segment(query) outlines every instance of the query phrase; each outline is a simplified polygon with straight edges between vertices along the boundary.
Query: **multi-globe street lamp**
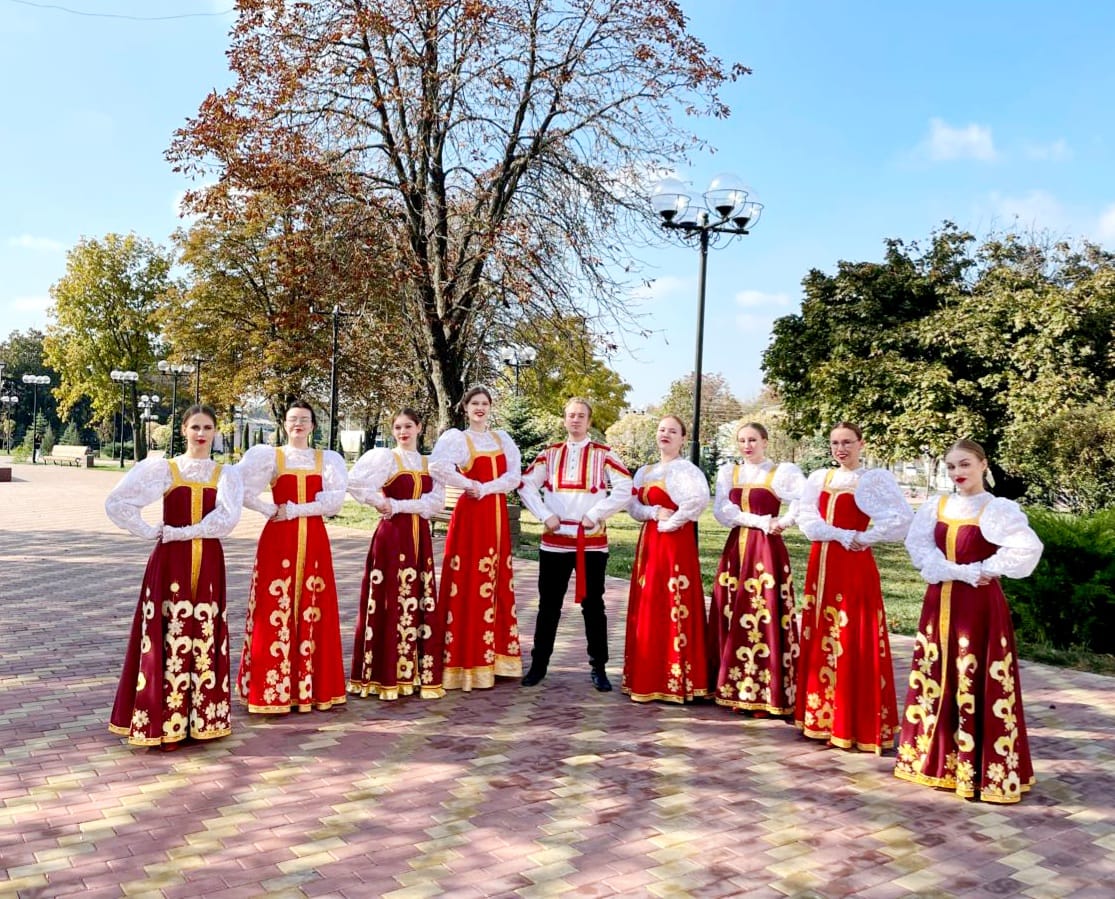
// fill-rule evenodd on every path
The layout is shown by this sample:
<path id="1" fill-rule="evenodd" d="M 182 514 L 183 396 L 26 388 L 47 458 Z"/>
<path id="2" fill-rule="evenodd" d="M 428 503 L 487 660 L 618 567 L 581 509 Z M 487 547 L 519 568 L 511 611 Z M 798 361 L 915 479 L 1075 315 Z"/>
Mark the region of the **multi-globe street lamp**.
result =
<path id="1" fill-rule="evenodd" d="M 37 400 L 38 387 L 50 385 L 51 381 L 50 377 L 46 375 L 38 375 L 24 374 L 22 377 L 22 383 L 32 386 L 33 398 L 32 425 L 32 464 L 36 464 L 38 443 Z"/>
<path id="2" fill-rule="evenodd" d="M 195 354 L 192 358 L 192 362 L 195 368 L 194 399 L 194 404 L 200 404 L 200 383 L 202 364 L 211 360 L 206 357 L 204 357 L 199 354 Z"/>
<path id="3" fill-rule="evenodd" d="M 140 420 L 144 422 L 145 443 L 150 447 L 150 427 L 151 423 L 158 423 L 159 417 L 154 411 L 161 398 L 156 394 L 141 394 L 138 401 L 138 406 L 140 410 Z"/>
<path id="4" fill-rule="evenodd" d="M 13 421 L 16 407 L 19 401 L 19 397 L 12 392 L 10 394 L 7 390 L 0 390 L 0 402 L 3 406 L 4 416 L 5 448 L 5 453 L 10 453 L 11 445 L 11 438 L 13 427 Z M 7 389 L 14 390 L 14 385 Z"/>
<path id="5" fill-rule="evenodd" d="M 119 442 L 120 450 L 120 467 L 124 468 L 124 446 L 126 411 L 125 403 L 127 385 L 138 381 L 138 373 L 130 370 L 111 370 L 110 379 L 121 384 L 121 401 Z M 133 439 L 133 454 L 135 454 L 135 448 Z"/>
<path id="6" fill-rule="evenodd" d="M 514 392 L 517 397 L 520 391 L 519 386 L 519 380 L 520 370 L 533 364 L 537 357 L 537 352 L 533 347 L 525 346 L 514 346 L 508 345 L 500 348 L 500 358 L 503 364 L 513 369 L 514 373 Z"/>
<path id="7" fill-rule="evenodd" d="M 176 442 L 176 423 L 177 417 L 176 400 L 178 379 L 184 375 L 189 375 L 195 371 L 195 366 L 190 363 L 172 363 L 167 360 L 160 360 L 157 364 L 157 369 L 165 375 L 169 375 L 172 379 L 172 386 L 171 409 L 169 418 L 170 432 L 170 456 L 174 457 Z"/>
<path id="8" fill-rule="evenodd" d="M 311 305 L 310 314 L 331 317 L 332 339 L 330 370 L 330 398 L 329 425 L 327 449 L 340 451 L 338 444 L 339 380 L 338 382 L 339 341 L 340 320 L 344 318 L 359 318 L 364 312 L 346 312 L 338 305 L 334 305 L 330 311 Z"/>
<path id="9" fill-rule="evenodd" d="M 692 202 L 692 195 L 684 183 L 674 178 L 661 179 L 652 192 L 651 205 L 660 218 L 662 227 L 681 233 L 683 239 L 696 241 L 700 249 L 692 434 L 690 459 L 696 466 L 700 464 L 700 429 L 703 339 L 707 261 L 709 245 L 726 244 L 736 237 L 747 235 L 760 218 L 763 206 L 736 175 L 722 174 L 715 177 L 702 197 L 704 205 Z"/>

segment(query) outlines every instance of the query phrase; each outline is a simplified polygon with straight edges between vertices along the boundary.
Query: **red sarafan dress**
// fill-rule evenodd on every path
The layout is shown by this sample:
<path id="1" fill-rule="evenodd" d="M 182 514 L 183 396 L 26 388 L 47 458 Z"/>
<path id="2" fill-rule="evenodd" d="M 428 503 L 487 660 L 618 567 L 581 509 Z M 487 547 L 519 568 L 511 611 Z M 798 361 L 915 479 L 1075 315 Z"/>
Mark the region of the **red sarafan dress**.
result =
<path id="1" fill-rule="evenodd" d="M 444 688 L 467 690 L 493 687 L 497 676 L 521 678 L 522 666 L 515 603 L 506 492 L 517 488 L 521 473 L 519 452 L 505 432 L 481 432 L 449 430 L 440 437 L 431 456 L 431 470 L 438 481 L 464 488 L 477 481 L 485 495 L 475 498 L 463 493 L 456 502 L 447 533 L 438 597 L 445 614 Z"/>
<path id="2" fill-rule="evenodd" d="M 1024 577 L 1031 573 L 1041 556 L 1042 544 L 1015 503 L 982 493 L 929 500 L 919 511 L 906 542 L 913 560 L 930 583 L 924 600 L 910 676 L 895 769 L 896 777 L 934 787 L 953 790 L 960 796 L 995 803 L 1016 803 L 1035 781 L 1024 718 L 1017 655 L 1010 612 L 998 578 L 1003 576 Z M 988 584 L 978 585 L 980 576 L 993 578 Z"/>
<path id="3" fill-rule="evenodd" d="M 177 460 L 148 459 L 134 467 L 106 499 L 106 510 L 113 522 L 139 536 L 155 539 L 160 529 L 143 521 L 139 511 L 162 494 L 163 538 L 155 546 L 147 564 L 108 729 L 143 747 L 192 739 L 209 740 L 230 734 L 230 662 L 225 597 L 225 566 L 220 537 L 232 530 L 240 515 L 240 481 L 234 472 L 208 460 L 187 460 L 180 456 Z"/>
<path id="4" fill-rule="evenodd" d="M 261 445 L 251 448 L 239 465 L 245 485 L 245 505 L 267 512 L 284 503 L 290 516 L 285 520 L 268 520 L 260 537 L 253 573 L 238 680 L 239 693 L 251 713 L 274 714 L 326 710 L 347 700 L 336 590 L 329 539 L 322 516 L 336 514 L 343 502 L 346 478 L 343 460 L 337 453 L 287 447 L 275 448 Z M 260 503 L 258 496 L 261 477 L 269 480 L 274 505 Z M 326 487 L 323 480 L 328 469 L 331 483 Z M 294 460 L 309 467 L 293 467 Z"/>
<path id="5" fill-rule="evenodd" d="M 381 519 L 371 541 L 363 577 L 348 688 L 350 693 L 390 700 L 416 693 L 428 700 L 444 696 L 443 680 L 444 621 L 438 605 L 429 517 L 444 507 L 444 488 L 432 480 L 426 457 L 416 452 L 376 448 L 363 455 L 350 472 L 349 492 L 362 503 L 381 493 L 390 502 L 391 514 Z"/>
<path id="6" fill-rule="evenodd" d="M 789 556 L 782 535 L 768 533 L 773 522 L 787 527 L 793 524 L 804 478 L 797 466 L 787 463 L 776 465 L 768 460 L 758 464 L 727 464 L 718 473 L 714 512 L 719 523 L 731 529 L 720 559 L 709 612 L 707 645 L 710 665 L 710 685 L 717 705 L 780 716 L 793 714 L 799 649 L 796 608 Z M 786 516 L 778 518 L 783 501 L 792 504 Z"/>
<path id="7" fill-rule="evenodd" d="M 703 472 L 687 460 L 676 459 L 643 467 L 636 473 L 629 513 L 642 523 L 629 590 L 622 691 L 637 703 L 658 700 L 680 703 L 709 695 L 705 603 L 694 523 L 709 502 L 709 488 Z M 660 522 L 655 517 L 659 507 L 673 512 L 669 519 Z"/>
<path id="8" fill-rule="evenodd" d="M 807 569 L 801 627 L 801 648 L 794 721 L 807 737 L 824 740 L 837 747 L 880 753 L 893 745 L 897 719 L 892 659 L 879 573 L 871 549 L 853 550 L 847 548 L 855 534 L 868 544 L 904 538 L 913 514 L 892 476 L 883 469 L 848 471 L 830 469 L 812 473 L 803 493 L 798 521 L 804 533 L 813 540 Z"/>

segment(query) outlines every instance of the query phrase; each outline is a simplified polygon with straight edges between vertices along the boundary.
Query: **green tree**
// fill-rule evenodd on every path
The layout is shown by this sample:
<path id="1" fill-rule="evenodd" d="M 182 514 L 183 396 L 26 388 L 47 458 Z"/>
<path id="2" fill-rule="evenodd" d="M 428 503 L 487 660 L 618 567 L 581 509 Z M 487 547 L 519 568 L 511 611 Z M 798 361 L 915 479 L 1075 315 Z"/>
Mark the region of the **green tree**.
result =
<path id="1" fill-rule="evenodd" d="M 607 364 L 606 354 L 615 348 L 607 334 L 597 334 L 583 316 L 563 316 L 535 317 L 519 322 L 506 343 L 516 346 L 529 346 L 537 355 L 529 366 L 521 367 L 517 379 L 510 367 L 504 367 L 500 381 L 511 391 L 517 382 L 521 393 L 536 410 L 561 417 L 566 401 L 573 396 L 582 396 L 591 402 L 593 409 L 593 427 L 603 433 L 616 421 L 627 406 L 627 396 L 632 388 Z"/>
<path id="2" fill-rule="evenodd" d="M 1072 405 L 1057 409 L 1022 428 L 1013 429 L 1005 453 L 1014 472 L 1027 483 L 1027 498 L 1042 505 L 1086 514 L 1107 508 L 1115 508 L 1115 416 L 1110 403 L 1094 403 L 1086 405 Z"/>
<path id="3" fill-rule="evenodd" d="M 51 287 L 53 324 L 49 325 L 44 343 L 45 359 L 61 376 L 56 392 L 61 413 L 66 416 L 86 395 L 91 399 L 94 412 L 100 419 L 110 420 L 120 406 L 121 387 L 109 377 L 113 369 L 137 371 L 144 379 L 154 372 L 159 346 L 159 316 L 172 284 L 170 254 L 149 240 L 131 235 L 108 234 L 102 239 L 83 239 L 68 253 L 65 275 Z M 131 428 L 136 437 L 135 457 L 142 459 L 146 452 L 136 399 L 144 388 L 139 381 L 124 385 L 130 393 Z"/>
<path id="4" fill-rule="evenodd" d="M 710 455 L 710 449 L 716 445 L 718 431 L 725 423 L 739 419 L 742 413 L 742 404 L 732 393 L 726 378 L 720 373 L 702 374 L 700 435 L 692 435 L 693 417 L 693 392 L 694 379 L 692 374 L 674 381 L 670 386 L 659 408 L 660 413 L 676 415 L 684 421 L 690 432 L 690 439 L 698 439 L 702 449 L 702 460 Z M 720 458 L 720 450 L 711 453 L 714 462 Z"/>
<path id="5" fill-rule="evenodd" d="M 524 468 L 547 446 L 563 435 L 560 416 L 543 412 L 537 409 L 526 399 L 520 396 L 514 396 L 501 403 L 498 412 L 500 426 L 505 428 L 520 451 Z"/>
<path id="6" fill-rule="evenodd" d="M 30 428 L 34 405 L 30 387 L 22 383 L 22 375 L 29 374 L 50 376 L 52 387 L 58 387 L 59 375 L 44 358 L 44 334 L 35 328 L 24 331 L 13 331 L 0 344 L 0 362 L 4 362 L 3 379 L 6 394 L 18 397 L 18 402 L 8 408 L 13 436 Z M 56 398 L 51 388 L 39 388 L 37 392 L 37 406 L 48 421 L 58 421 Z"/>
<path id="7" fill-rule="evenodd" d="M 58 442 L 64 445 L 84 445 L 82 437 L 79 429 L 73 421 L 68 421 L 61 437 Z"/>
<path id="8" fill-rule="evenodd" d="M 262 193 L 231 197 L 176 238 L 189 279 L 163 317 L 166 340 L 185 358 L 197 354 L 208 359 L 203 370 L 213 376 L 203 384 L 208 400 L 230 409 L 246 396 L 265 396 L 273 418 L 279 423 L 289 401 L 299 398 L 312 400 L 323 410 L 329 410 L 333 307 L 346 314 L 339 316 L 337 366 L 340 411 L 364 425 L 394 405 L 426 406 L 425 383 L 412 375 L 417 367 L 409 334 L 411 330 L 391 289 L 393 275 L 349 211 L 304 205 L 293 209 Z"/>
<path id="9" fill-rule="evenodd" d="M 53 428 L 49 423 L 44 421 L 45 426 L 42 432 L 41 445 L 41 453 L 45 456 L 51 453 L 56 443 L 56 436 Z"/>
<path id="10" fill-rule="evenodd" d="M 658 460 L 659 455 L 656 440 L 656 433 L 659 420 L 657 415 L 645 412 L 629 412 L 607 429 L 605 438 L 607 443 L 617 452 L 633 472 L 642 466 Z"/>
<path id="11" fill-rule="evenodd" d="M 399 272 L 395 292 L 442 427 L 460 420 L 456 405 L 467 386 L 488 366 L 477 349 L 508 312 L 585 314 L 596 309 L 628 325 L 630 241 L 617 238 L 617 231 L 653 227 L 636 174 L 676 164 L 698 143 L 676 114 L 726 116 L 719 90 L 746 70 L 741 66 L 726 67 L 686 30 L 686 17 L 678 0 L 378 0 L 320 0 L 314 3 L 255 0 L 238 5 L 228 58 L 237 83 L 205 100 L 197 116 L 179 131 L 168 155 L 179 171 L 220 178 L 200 206 L 245 192 L 267 191 L 285 205 L 302 205 L 308 197 L 350 200 L 376 222 L 377 252 Z"/>
<path id="12" fill-rule="evenodd" d="M 1052 411 L 1082 408 L 1100 398 L 1115 396 L 1115 256 L 1087 242 L 1078 247 L 1033 236 L 993 235 L 973 250 L 974 238 L 946 223 L 926 251 L 891 240 L 884 263 L 840 263 L 835 277 L 814 271 L 806 279 L 802 313 L 777 320 L 763 367 L 781 398 L 792 434 L 820 432 L 840 418 L 860 421 L 875 453 L 887 459 L 916 458 L 924 445 L 937 456 L 959 436 L 973 436 L 989 450 L 1000 494 L 1018 496 L 1030 485 L 1048 501 L 1050 488 L 1034 481 L 1031 432 L 1042 428 Z M 1091 463 L 1089 478 L 1110 477 L 1099 461 Z"/>
<path id="13" fill-rule="evenodd" d="M 970 269 L 976 264 L 970 252 L 974 237 L 946 221 L 924 248 L 895 239 L 887 240 L 883 262 L 839 262 L 835 276 L 813 269 L 803 281 L 802 312 L 775 320 L 771 343 L 763 355 L 763 369 L 768 383 L 781 398 L 786 428 L 795 438 L 825 431 L 838 420 L 854 420 L 863 426 L 873 452 L 887 459 L 917 455 L 920 446 L 945 447 L 957 434 L 982 432 L 985 420 L 978 389 L 940 359 L 940 348 L 927 341 L 917 325 L 968 289 Z"/>

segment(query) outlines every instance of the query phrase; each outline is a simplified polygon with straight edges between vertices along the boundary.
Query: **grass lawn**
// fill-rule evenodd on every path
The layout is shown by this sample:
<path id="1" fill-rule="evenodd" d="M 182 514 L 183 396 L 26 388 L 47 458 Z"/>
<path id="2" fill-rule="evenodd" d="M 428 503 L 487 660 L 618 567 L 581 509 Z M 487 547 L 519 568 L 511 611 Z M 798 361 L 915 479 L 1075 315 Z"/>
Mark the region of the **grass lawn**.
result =
<path id="1" fill-rule="evenodd" d="M 915 635 L 926 585 L 910 561 L 903 544 L 886 543 L 872 548 L 880 571 L 889 628 L 893 633 Z M 1082 650 L 1061 650 L 1019 642 L 1019 655 L 1028 660 L 1115 676 L 1115 657 L 1092 654 Z M 630 577 L 640 525 L 628 516 L 621 514 L 608 521 L 610 552 L 607 574 L 626 579 Z M 702 571 L 706 590 L 710 591 L 720 555 L 729 531 L 718 523 L 708 509 L 699 522 Z M 809 541 L 795 527 L 785 537 L 790 555 L 799 609 L 803 602 L 802 589 L 809 552 Z M 377 512 L 348 498 L 336 522 L 347 527 L 372 529 L 378 520 Z M 522 538 L 515 556 L 536 560 L 542 527 L 525 509 L 521 520 Z"/>
<path id="2" fill-rule="evenodd" d="M 897 633 L 913 635 L 916 631 L 925 585 L 901 544 L 885 544 L 873 550 L 879 567 L 890 629 Z M 622 513 L 608 520 L 610 553 L 607 574 L 630 579 L 640 524 Z M 705 512 L 699 522 L 701 567 L 706 593 L 711 592 L 717 567 L 729 530 L 716 521 L 710 509 Z M 809 553 L 809 542 L 796 528 L 784 535 L 790 555 L 799 609 L 803 603 L 802 589 Z M 517 553 L 519 557 L 536 559 L 542 527 L 528 512 L 522 519 L 523 544 Z"/>
<path id="3" fill-rule="evenodd" d="M 911 563 L 902 544 L 885 544 L 873 550 L 880 569 L 889 624 L 892 631 L 913 635 L 916 631 L 925 585 Z M 607 571 L 609 575 L 626 579 L 631 576 L 640 524 L 623 513 L 608 520 L 610 553 Z M 729 531 L 717 522 L 709 509 L 702 517 L 699 524 L 702 571 L 706 592 L 710 592 L 721 552 Z M 796 528 L 785 536 L 793 570 L 798 603 L 802 604 L 801 584 L 804 579 L 810 544 Z M 348 527 L 374 528 L 379 516 L 371 507 L 359 505 L 349 497 L 335 522 Z M 525 509 L 522 518 L 522 540 L 516 552 L 517 557 L 536 560 L 542 527 Z"/>

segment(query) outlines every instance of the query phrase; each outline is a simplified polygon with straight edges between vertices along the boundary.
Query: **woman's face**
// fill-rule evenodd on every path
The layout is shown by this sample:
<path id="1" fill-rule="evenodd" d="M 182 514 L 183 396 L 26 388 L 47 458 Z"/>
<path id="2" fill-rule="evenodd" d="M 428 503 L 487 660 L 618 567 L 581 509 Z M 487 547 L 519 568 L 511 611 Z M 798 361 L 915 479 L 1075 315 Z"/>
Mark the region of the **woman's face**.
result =
<path id="1" fill-rule="evenodd" d="M 945 463 L 948 474 L 961 495 L 973 495 L 984 491 L 984 474 L 987 468 L 987 462 L 969 451 L 958 449 L 954 449 L 946 455 Z"/>
<path id="2" fill-rule="evenodd" d="M 833 459 L 843 468 L 853 470 L 859 467 L 860 457 L 864 444 L 863 440 L 857 436 L 855 432 L 846 428 L 836 428 L 830 434 L 830 449 Z"/>
<path id="3" fill-rule="evenodd" d="M 684 441 L 681 425 L 674 418 L 664 418 L 659 423 L 656 434 L 657 445 L 663 458 L 673 458 L 678 456 Z"/>
<path id="4" fill-rule="evenodd" d="M 414 449 L 417 439 L 421 432 L 421 426 L 408 417 L 401 415 L 394 420 L 392 427 L 392 432 L 398 446 L 407 450 Z"/>
<path id="5" fill-rule="evenodd" d="M 737 435 L 737 441 L 740 453 L 745 462 L 758 463 L 764 461 L 767 441 L 755 428 L 745 427 L 740 429 Z"/>
<path id="6" fill-rule="evenodd" d="M 184 422 L 181 429 L 183 435 L 186 439 L 188 454 L 208 456 L 211 450 L 213 441 L 216 431 L 216 424 L 206 413 L 195 413 Z"/>
<path id="7" fill-rule="evenodd" d="M 297 447 L 305 447 L 313 430 L 313 416 L 309 410 L 298 406 L 287 411 L 284 422 L 290 444 Z"/>
<path id="8" fill-rule="evenodd" d="M 466 413 L 470 426 L 477 430 L 487 427 L 490 416 L 491 403 L 488 397 L 482 393 L 478 393 L 469 400 L 466 406 Z"/>

